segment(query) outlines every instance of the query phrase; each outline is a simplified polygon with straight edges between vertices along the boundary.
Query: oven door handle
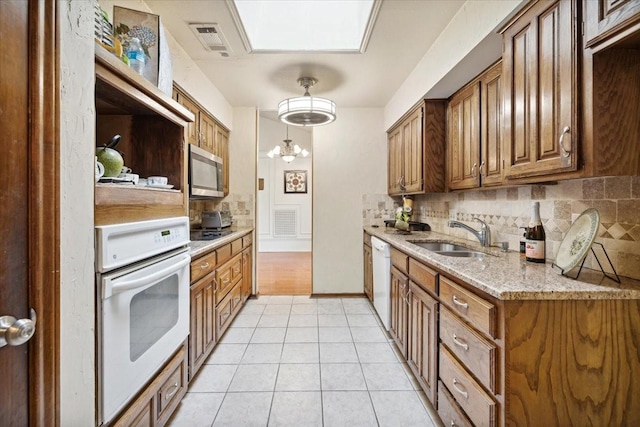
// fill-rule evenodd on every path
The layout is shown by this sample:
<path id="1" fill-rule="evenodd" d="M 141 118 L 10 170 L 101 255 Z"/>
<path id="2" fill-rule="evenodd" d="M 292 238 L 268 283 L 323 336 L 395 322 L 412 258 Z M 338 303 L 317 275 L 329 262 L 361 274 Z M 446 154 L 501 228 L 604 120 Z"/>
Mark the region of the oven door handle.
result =
<path id="1" fill-rule="evenodd" d="M 115 294 L 138 288 L 143 287 L 152 283 L 158 279 L 168 276 L 172 273 L 181 269 L 190 263 L 190 257 L 186 256 L 184 259 L 170 266 L 142 278 L 125 281 L 119 281 L 116 283 L 105 287 L 104 294 L 104 299 L 109 298 Z"/>

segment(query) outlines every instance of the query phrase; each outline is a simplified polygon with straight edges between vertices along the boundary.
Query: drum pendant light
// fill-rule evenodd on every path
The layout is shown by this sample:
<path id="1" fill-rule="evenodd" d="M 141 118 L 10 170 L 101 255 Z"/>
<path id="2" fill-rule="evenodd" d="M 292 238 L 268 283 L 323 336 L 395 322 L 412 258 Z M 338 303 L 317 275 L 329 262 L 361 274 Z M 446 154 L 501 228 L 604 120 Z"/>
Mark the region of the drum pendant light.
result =
<path id="1" fill-rule="evenodd" d="M 326 98 L 312 97 L 309 93 L 309 88 L 317 83 L 317 79 L 310 77 L 303 77 L 298 79 L 298 82 L 305 90 L 304 96 L 286 99 L 279 103 L 278 112 L 278 116 L 281 121 L 289 125 L 298 126 L 315 126 L 327 124 L 333 122 L 336 118 L 336 106 L 334 102 Z"/>

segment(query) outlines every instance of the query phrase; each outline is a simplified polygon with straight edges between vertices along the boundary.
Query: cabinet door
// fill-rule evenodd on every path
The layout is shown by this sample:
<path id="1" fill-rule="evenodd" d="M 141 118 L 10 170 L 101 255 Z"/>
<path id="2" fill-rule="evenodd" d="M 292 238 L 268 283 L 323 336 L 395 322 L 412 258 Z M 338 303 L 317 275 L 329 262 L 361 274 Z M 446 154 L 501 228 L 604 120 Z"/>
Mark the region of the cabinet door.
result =
<path id="1" fill-rule="evenodd" d="M 250 246 L 243 250 L 242 261 L 242 297 L 243 301 L 249 298 L 252 292 L 252 247 Z"/>
<path id="2" fill-rule="evenodd" d="M 403 158 L 402 133 L 402 128 L 398 127 L 388 135 L 388 193 L 391 195 L 397 195 L 402 193 L 401 185 L 403 180 Z"/>
<path id="3" fill-rule="evenodd" d="M 503 169 L 502 165 L 503 159 L 503 137 L 502 139 L 503 129 L 502 121 L 503 115 L 503 104 L 502 81 L 501 77 L 502 69 L 502 64 L 498 63 L 489 69 L 481 78 L 481 106 L 480 110 L 481 118 L 481 137 L 480 141 L 481 151 L 481 162 L 480 166 L 481 182 L 482 186 L 500 185 L 503 181 Z"/>
<path id="4" fill-rule="evenodd" d="M 450 189 L 462 189 L 479 187 L 480 183 L 479 176 L 480 154 L 479 150 L 480 138 L 479 118 L 480 86 L 477 82 L 462 89 L 450 99 L 448 107 L 448 134 L 447 138 L 448 166 L 448 185 Z"/>
<path id="5" fill-rule="evenodd" d="M 364 245 L 363 247 L 364 275 L 364 292 L 371 302 L 373 302 L 373 279 L 372 256 L 372 249 L 369 245 Z"/>
<path id="6" fill-rule="evenodd" d="M 422 192 L 423 188 L 423 132 L 422 128 L 423 112 L 423 108 L 419 108 L 414 112 L 403 123 L 402 127 L 403 157 L 403 171 L 405 190 L 406 193 Z"/>
<path id="7" fill-rule="evenodd" d="M 529 177 L 546 176 L 556 173 L 575 170 L 577 165 L 577 115 L 576 106 L 577 80 L 576 76 L 577 62 L 575 27 L 572 11 L 573 1 L 561 0 L 552 2 L 537 2 L 504 31 L 503 69 L 505 104 L 504 112 L 505 146 L 505 177 L 526 182 L 535 181 Z"/>
<path id="8" fill-rule="evenodd" d="M 408 306 L 406 300 L 409 285 L 407 277 L 394 266 L 391 266 L 391 287 L 390 291 L 391 311 L 391 317 L 390 334 L 401 352 L 406 358 L 407 352 L 407 322 Z"/>
<path id="9" fill-rule="evenodd" d="M 216 124 L 213 118 L 206 114 L 202 112 L 199 117 L 200 133 L 200 147 L 208 151 L 213 154 L 215 149 L 215 132 Z"/>
<path id="10" fill-rule="evenodd" d="M 189 98 L 180 92 L 178 90 L 176 93 L 178 103 L 182 105 L 195 115 L 195 122 L 187 122 L 187 131 L 186 129 L 187 141 L 188 143 L 198 145 L 199 139 L 199 128 L 199 109 L 197 105 Z"/>
<path id="11" fill-rule="evenodd" d="M 409 303 L 407 353 L 408 364 L 421 385 L 430 401 L 435 404 L 437 391 L 436 389 L 437 373 L 436 365 L 438 346 L 436 321 L 438 302 L 414 282 L 409 282 L 410 290 L 408 298 Z"/>
<path id="12" fill-rule="evenodd" d="M 215 289 L 214 283 L 215 271 L 210 273 L 191 287 L 190 298 L 190 324 L 189 347 L 189 378 L 193 378 L 195 374 L 211 351 L 216 342 L 215 329 L 214 297 Z"/>
<path id="13" fill-rule="evenodd" d="M 640 3 L 636 0 L 588 0 L 584 1 L 586 29 L 585 29 L 586 47 L 593 47 L 598 46 L 598 50 L 611 42 L 615 42 L 636 31 L 640 28 Z"/>

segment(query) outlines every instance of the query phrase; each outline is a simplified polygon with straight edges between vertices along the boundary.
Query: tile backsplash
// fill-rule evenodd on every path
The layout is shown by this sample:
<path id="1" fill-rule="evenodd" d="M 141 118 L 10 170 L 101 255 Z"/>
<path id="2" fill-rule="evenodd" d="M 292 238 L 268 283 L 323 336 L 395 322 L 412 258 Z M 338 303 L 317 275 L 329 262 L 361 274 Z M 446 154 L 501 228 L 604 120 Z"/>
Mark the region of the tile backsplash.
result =
<path id="1" fill-rule="evenodd" d="M 223 199 L 217 200 L 190 200 L 189 205 L 189 210 L 190 224 L 192 228 L 200 226 L 202 220 L 201 215 L 203 211 L 216 210 L 229 210 L 233 218 L 233 225 L 239 227 L 254 227 L 254 198 L 253 194 L 229 194 Z"/>
<path id="2" fill-rule="evenodd" d="M 561 241 L 575 219 L 587 208 L 594 208 L 599 211 L 601 224 L 595 241 L 603 244 L 618 274 L 640 280 L 640 176 L 597 178 L 563 181 L 550 185 L 532 185 L 502 189 L 471 190 L 447 193 L 436 193 L 414 196 L 414 214 L 411 219 L 429 223 L 433 231 L 473 240 L 473 236 L 463 229 L 447 227 L 449 218 L 464 222 L 477 229 L 478 225 L 472 218 L 477 217 L 490 224 L 493 243 L 508 241 L 510 250 L 517 250 L 523 230 L 519 228 L 529 225 L 532 201 L 539 201 L 541 217 L 545 228 L 547 248 L 546 255 L 549 263 L 554 260 Z M 378 195 L 363 195 L 363 225 L 383 224 L 383 220 L 392 218 L 396 207 L 402 203 L 401 198 Z M 593 256 L 590 252 L 584 266 L 599 269 Z M 604 260 L 605 270 L 610 271 Z"/>

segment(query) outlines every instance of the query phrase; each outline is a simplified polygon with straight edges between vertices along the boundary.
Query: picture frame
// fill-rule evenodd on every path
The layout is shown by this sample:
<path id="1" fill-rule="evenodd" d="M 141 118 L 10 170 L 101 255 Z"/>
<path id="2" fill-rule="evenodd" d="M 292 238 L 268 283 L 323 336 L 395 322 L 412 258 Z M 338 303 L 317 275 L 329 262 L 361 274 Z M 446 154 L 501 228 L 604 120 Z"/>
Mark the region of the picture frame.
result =
<path id="1" fill-rule="evenodd" d="M 284 194 L 307 194 L 307 170 L 284 170 Z"/>
<path id="2" fill-rule="evenodd" d="M 117 6 L 113 6 L 113 17 L 114 35 L 119 39 L 122 44 L 124 52 L 127 52 L 130 40 L 134 37 L 139 38 L 143 49 L 147 57 L 147 61 L 142 75 L 147 80 L 156 86 L 158 86 L 160 59 L 160 16 L 153 14 Z"/>

